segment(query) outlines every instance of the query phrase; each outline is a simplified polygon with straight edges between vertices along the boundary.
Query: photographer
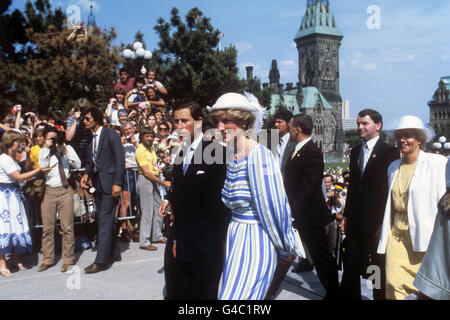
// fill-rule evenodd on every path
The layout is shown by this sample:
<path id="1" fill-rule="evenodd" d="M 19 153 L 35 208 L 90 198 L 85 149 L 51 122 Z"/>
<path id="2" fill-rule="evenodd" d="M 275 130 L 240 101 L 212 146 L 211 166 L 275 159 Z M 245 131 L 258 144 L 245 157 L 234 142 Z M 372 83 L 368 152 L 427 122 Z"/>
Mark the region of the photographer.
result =
<path id="1" fill-rule="evenodd" d="M 339 190 L 334 187 L 334 180 L 332 176 L 328 174 L 325 174 L 323 179 L 324 181 L 326 191 L 325 195 L 325 199 L 331 216 L 331 222 L 326 226 L 326 230 L 328 238 L 330 250 L 333 256 L 335 252 L 337 231 L 336 224 L 336 220 L 340 221 L 343 217 L 342 214 L 343 206 L 343 202 L 340 196 Z"/>
<path id="2" fill-rule="evenodd" d="M 150 69 L 148 72 L 147 77 L 145 80 L 146 83 L 145 88 L 152 87 L 161 94 L 166 95 L 168 94 L 167 90 L 163 85 L 163 84 L 155 79 L 156 77 L 156 72 L 154 69 Z"/>
<path id="3" fill-rule="evenodd" d="M 135 80 L 135 88 L 129 91 L 126 95 L 124 101 L 124 106 L 125 110 L 129 110 L 129 108 L 136 107 L 142 102 L 146 101 L 146 95 L 143 88 L 145 84 L 145 82 L 144 78 L 140 77 Z"/>
<path id="4" fill-rule="evenodd" d="M 72 190 L 68 182 L 71 168 L 79 169 L 81 165 L 81 161 L 75 151 L 70 145 L 66 145 L 64 137 L 56 128 L 48 126 L 44 130 L 43 135 L 45 138 L 45 143 L 39 154 L 39 165 L 42 167 L 50 167 L 51 171 L 46 174 L 46 188 L 43 201 L 41 207 L 43 227 L 42 243 L 43 261 L 37 272 L 43 272 L 55 264 L 55 244 L 54 233 L 56 221 L 56 212 L 58 212 L 62 230 L 62 254 L 63 264 L 61 272 L 66 272 L 74 263 L 75 256 L 74 249 L 75 242 L 74 237 L 74 202 L 72 194 Z"/>
<path id="5" fill-rule="evenodd" d="M 110 99 L 110 101 L 106 109 L 105 113 L 105 117 L 107 117 L 108 121 L 111 125 L 120 125 L 118 111 L 124 109 L 123 102 L 125 94 L 125 92 L 122 88 L 118 88 L 114 93 L 115 97 Z"/>

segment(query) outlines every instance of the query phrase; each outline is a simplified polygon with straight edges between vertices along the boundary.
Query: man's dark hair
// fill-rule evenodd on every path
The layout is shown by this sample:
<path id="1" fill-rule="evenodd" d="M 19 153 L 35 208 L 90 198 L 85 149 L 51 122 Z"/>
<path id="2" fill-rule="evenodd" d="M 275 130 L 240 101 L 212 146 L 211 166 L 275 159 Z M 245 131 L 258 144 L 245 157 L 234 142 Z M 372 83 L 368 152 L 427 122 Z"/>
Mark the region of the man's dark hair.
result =
<path id="1" fill-rule="evenodd" d="M 139 135 L 139 140 L 142 141 L 145 135 L 150 134 L 151 134 L 154 138 L 156 134 L 155 133 L 152 128 L 147 127 L 143 127 L 140 132 Z"/>
<path id="2" fill-rule="evenodd" d="M 313 127 L 313 121 L 311 117 L 311 116 L 301 113 L 303 114 L 296 114 L 293 118 L 293 126 L 296 127 L 300 127 L 302 130 L 303 134 L 308 135 L 306 136 L 311 136 Z"/>
<path id="3" fill-rule="evenodd" d="M 119 87 L 115 90 L 114 91 L 114 95 L 120 94 L 124 95 L 126 94 L 125 90 L 121 87 Z"/>
<path id="4" fill-rule="evenodd" d="M 328 174 L 324 174 L 323 179 L 330 177 L 331 178 L 331 182 L 334 183 L 334 179 L 332 175 Z"/>
<path id="5" fill-rule="evenodd" d="M 119 71 L 119 74 L 123 72 L 127 72 L 125 73 L 129 74 L 128 69 L 126 67 L 122 67 Z"/>
<path id="6" fill-rule="evenodd" d="M 42 131 L 42 135 L 45 139 L 48 133 L 53 132 L 59 135 L 59 132 L 55 127 L 51 126 L 46 126 Z"/>
<path id="7" fill-rule="evenodd" d="M 96 107 L 91 107 L 86 111 L 86 115 L 88 113 L 90 113 L 94 121 L 95 122 L 101 126 L 103 125 L 103 121 L 104 115 L 102 110 Z"/>
<path id="8" fill-rule="evenodd" d="M 175 107 L 174 112 L 178 110 L 185 109 L 187 109 L 186 108 L 190 110 L 190 113 L 193 119 L 196 121 L 203 117 L 202 108 L 197 102 L 193 101 L 189 101 L 189 102 L 182 103 L 179 105 Z"/>
<path id="9" fill-rule="evenodd" d="M 363 117 L 368 116 L 377 124 L 381 123 L 382 125 L 382 116 L 378 111 L 371 109 L 364 109 L 359 112 L 358 117 Z"/>
<path id="10" fill-rule="evenodd" d="M 134 84 L 136 88 L 136 84 L 139 83 L 145 84 L 145 79 L 143 77 L 140 77 L 136 78 L 136 79 Z"/>
<path id="11" fill-rule="evenodd" d="M 281 119 L 285 121 L 287 122 L 285 123 L 289 123 L 292 118 L 293 118 L 293 114 L 291 111 L 284 109 L 279 109 L 275 114 L 273 118 L 276 119 Z"/>

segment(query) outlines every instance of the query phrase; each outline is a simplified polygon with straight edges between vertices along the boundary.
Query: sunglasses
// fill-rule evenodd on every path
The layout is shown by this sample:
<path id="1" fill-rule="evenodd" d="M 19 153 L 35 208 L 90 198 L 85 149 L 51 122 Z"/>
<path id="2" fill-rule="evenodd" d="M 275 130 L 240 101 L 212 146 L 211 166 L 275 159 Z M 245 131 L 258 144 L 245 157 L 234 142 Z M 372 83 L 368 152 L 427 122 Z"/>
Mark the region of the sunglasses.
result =
<path id="1" fill-rule="evenodd" d="M 168 131 L 168 128 L 159 128 L 159 131 Z"/>

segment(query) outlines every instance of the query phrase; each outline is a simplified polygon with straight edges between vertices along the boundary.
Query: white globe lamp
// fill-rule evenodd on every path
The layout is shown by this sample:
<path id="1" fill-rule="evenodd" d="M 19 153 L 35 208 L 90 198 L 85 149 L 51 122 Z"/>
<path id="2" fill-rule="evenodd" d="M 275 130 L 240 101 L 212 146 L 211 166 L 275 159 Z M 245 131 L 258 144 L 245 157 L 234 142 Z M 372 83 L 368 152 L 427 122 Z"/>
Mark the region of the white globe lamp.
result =
<path id="1" fill-rule="evenodd" d="M 148 50 L 146 50 L 144 55 L 144 59 L 149 60 L 152 58 L 152 52 Z"/>
<path id="2" fill-rule="evenodd" d="M 145 49 L 141 48 L 140 48 L 136 50 L 136 56 L 139 57 L 144 57 L 145 53 Z"/>
<path id="3" fill-rule="evenodd" d="M 123 54 L 124 58 L 128 59 L 132 58 L 133 52 L 129 49 L 125 49 L 123 52 Z"/>
<path id="4" fill-rule="evenodd" d="M 447 142 L 445 141 L 447 141 L 445 136 L 441 136 L 439 139 L 439 142 L 443 144 Z"/>
<path id="5" fill-rule="evenodd" d="M 136 41 L 133 45 L 133 49 L 137 51 L 138 49 L 143 48 L 143 44 L 142 43 L 137 41 L 137 43 Z"/>
<path id="6" fill-rule="evenodd" d="M 440 142 L 436 142 L 433 144 L 433 148 L 437 149 L 441 149 L 442 148 L 442 144 Z"/>

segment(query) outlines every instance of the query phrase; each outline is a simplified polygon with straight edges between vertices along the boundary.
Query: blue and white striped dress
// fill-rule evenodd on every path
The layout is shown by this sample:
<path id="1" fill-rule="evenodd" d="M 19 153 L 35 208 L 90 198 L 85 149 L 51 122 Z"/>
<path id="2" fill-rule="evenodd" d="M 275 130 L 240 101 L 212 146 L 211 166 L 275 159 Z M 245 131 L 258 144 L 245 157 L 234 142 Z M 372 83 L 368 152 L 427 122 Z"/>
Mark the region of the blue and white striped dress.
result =
<path id="1" fill-rule="evenodd" d="M 246 158 L 239 161 L 234 161 L 227 165 L 227 174 L 222 194 L 222 200 L 232 211 L 232 218 L 228 228 L 226 251 L 221 290 L 219 296 L 219 300 L 263 300 L 271 282 L 277 263 L 277 256 L 284 258 L 294 253 L 294 235 L 292 230 L 291 213 L 279 168 L 271 152 L 261 144 L 251 150 Z"/>

